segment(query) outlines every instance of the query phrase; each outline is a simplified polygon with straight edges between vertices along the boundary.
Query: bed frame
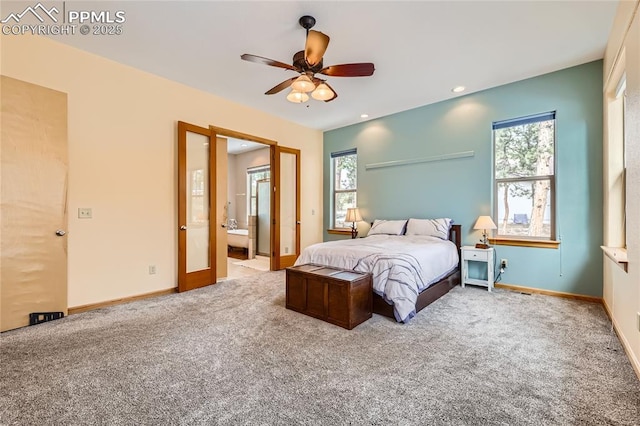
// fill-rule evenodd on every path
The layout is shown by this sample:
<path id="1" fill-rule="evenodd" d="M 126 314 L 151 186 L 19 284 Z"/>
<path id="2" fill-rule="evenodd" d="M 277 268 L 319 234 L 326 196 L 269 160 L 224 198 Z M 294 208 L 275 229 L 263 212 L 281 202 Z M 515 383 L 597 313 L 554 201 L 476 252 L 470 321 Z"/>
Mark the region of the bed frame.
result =
<path id="1" fill-rule="evenodd" d="M 450 291 L 452 288 L 461 283 L 460 265 L 460 261 L 457 268 L 449 275 L 421 292 L 418 296 L 416 304 L 416 314 L 424 308 Z M 385 316 L 395 319 L 393 305 L 388 304 L 382 297 L 374 292 L 373 295 L 373 312 Z M 455 243 L 458 249 L 459 259 L 461 259 L 460 255 L 461 239 L 461 225 L 452 225 L 449 232 L 449 240 Z"/>

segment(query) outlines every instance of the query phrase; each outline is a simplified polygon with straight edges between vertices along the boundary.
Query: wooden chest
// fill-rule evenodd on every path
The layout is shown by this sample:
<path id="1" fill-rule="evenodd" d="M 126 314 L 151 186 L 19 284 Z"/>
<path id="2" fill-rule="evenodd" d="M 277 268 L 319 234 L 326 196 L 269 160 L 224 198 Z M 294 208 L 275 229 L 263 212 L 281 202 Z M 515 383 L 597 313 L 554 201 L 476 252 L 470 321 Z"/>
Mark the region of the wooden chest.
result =
<path id="1" fill-rule="evenodd" d="M 314 264 L 306 264 L 292 267 L 286 269 L 286 308 L 314 317 L 350 330 L 372 317 L 372 278 L 371 274 Z"/>

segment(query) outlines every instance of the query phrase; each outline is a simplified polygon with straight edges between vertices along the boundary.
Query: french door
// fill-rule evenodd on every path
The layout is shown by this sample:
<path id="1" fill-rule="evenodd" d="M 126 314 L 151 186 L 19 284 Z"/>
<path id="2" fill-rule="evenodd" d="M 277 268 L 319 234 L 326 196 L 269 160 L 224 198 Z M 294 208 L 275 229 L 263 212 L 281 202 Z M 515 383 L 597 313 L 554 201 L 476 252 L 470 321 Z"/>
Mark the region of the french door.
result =
<path id="1" fill-rule="evenodd" d="M 274 199 L 272 216 L 274 220 L 272 243 L 273 252 L 271 270 L 277 270 L 292 266 L 300 253 L 300 150 L 279 146 L 275 146 L 274 165 L 274 175 L 272 179 Z"/>
<path id="2" fill-rule="evenodd" d="M 216 283 L 216 189 L 216 136 L 213 130 L 178 121 L 178 247 L 178 291 L 182 292 Z"/>

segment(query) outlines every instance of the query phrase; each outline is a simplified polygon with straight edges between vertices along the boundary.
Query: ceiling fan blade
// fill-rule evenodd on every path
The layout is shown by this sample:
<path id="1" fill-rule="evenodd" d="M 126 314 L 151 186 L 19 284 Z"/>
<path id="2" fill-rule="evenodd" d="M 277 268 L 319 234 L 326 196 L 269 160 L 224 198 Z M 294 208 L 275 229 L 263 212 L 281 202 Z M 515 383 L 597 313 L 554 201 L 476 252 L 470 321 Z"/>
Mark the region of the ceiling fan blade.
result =
<path id="1" fill-rule="evenodd" d="M 337 92 L 325 81 L 324 84 L 326 84 L 331 90 L 334 94 L 334 96 L 330 99 L 329 99 L 324 102 L 329 102 L 337 98 L 338 96 Z"/>
<path id="2" fill-rule="evenodd" d="M 319 71 L 320 74 L 336 77 L 354 77 L 369 76 L 373 75 L 375 69 L 373 63 L 356 63 L 352 64 L 346 64 L 334 65 L 326 67 Z"/>
<path id="3" fill-rule="evenodd" d="M 283 90 L 291 86 L 291 84 L 299 77 L 297 76 L 290 79 L 288 79 L 275 86 L 271 89 L 266 92 L 265 91 L 265 95 L 269 95 L 278 93 Z"/>
<path id="4" fill-rule="evenodd" d="M 330 40 L 329 36 L 317 31 L 313 30 L 309 30 L 306 41 L 305 50 L 305 58 L 309 66 L 313 66 L 317 64 L 321 61 L 326 50 Z"/>
<path id="5" fill-rule="evenodd" d="M 285 63 L 262 57 L 250 54 L 241 54 L 241 59 L 251 62 L 260 63 L 267 65 L 286 69 L 296 71 L 300 71 L 291 65 Z"/>

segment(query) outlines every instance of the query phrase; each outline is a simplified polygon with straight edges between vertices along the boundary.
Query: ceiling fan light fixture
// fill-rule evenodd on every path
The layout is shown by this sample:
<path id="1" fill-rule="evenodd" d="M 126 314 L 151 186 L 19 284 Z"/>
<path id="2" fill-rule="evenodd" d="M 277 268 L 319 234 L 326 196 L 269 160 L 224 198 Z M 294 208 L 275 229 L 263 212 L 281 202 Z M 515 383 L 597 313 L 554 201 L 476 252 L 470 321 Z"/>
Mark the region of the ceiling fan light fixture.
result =
<path id="1" fill-rule="evenodd" d="M 309 77 L 305 74 L 297 78 L 291 85 L 293 89 L 302 92 L 309 92 L 315 89 L 315 86 Z"/>
<path id="2" fill-rule="evenodd" d="M 308 101 L 309 97 L 307 94 L 301 91 L 294 89 L 287 95 L 287 100 L 293 103 L 303 103 L 307 101 Z"/>
<path id="3" fill-rule="evenodd" d="M 320 83 L 312 93 L 311 95 L 314 99 L 322 101 L 326 101 L 333 98 L 335 95 L 333 91 L 324 83 Z"/>

